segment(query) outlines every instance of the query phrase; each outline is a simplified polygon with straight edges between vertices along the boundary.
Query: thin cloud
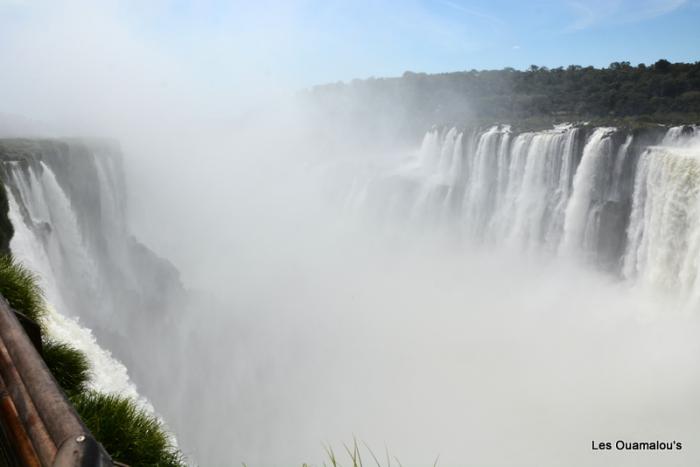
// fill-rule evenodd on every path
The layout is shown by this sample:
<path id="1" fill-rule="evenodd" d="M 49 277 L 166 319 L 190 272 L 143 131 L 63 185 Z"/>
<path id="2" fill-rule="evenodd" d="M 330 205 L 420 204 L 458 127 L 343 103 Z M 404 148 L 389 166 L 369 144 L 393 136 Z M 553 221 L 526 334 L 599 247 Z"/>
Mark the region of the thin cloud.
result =
<path id="1" fill-rule="evenodd" d="M 448 0 L 438 0 L 438 3 L 467 15 L 482 19 L 495 24 L 501 26 L 505 25 L 505 22 L 499 18 L 495 16 L 491 15 L 475 10 L 467 8 L 460 4 L 458 4 Z"/>
<path id="2" fill-rule="evenodd" d="M 592 0 L 580 1 L 568 1 L 567 5 L 574 15 L 575 19 L 566 30 L 570 31 L 578 31 L 602 25 L 631 23 L 648 20 L 668 14 L 681 8 L 688 4 L 688 0 Z"/>

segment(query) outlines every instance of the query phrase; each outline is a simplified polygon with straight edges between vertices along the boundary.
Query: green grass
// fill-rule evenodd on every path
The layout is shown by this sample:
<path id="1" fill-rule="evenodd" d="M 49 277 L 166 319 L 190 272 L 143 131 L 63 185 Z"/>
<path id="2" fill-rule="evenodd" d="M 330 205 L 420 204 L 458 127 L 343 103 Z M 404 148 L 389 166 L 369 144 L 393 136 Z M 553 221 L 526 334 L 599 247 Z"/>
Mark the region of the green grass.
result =
<path id="1" fill-rule="evenodd" d="M 72 399 L 75 408 L 90 431 L 112 456 L 113 460 L 134 466 L 184 466 L 181 454 L 171 444 L 169 438 L 158 419 L 142 410 L 130 399 L 115 395 L 107 395 L 89 391 L 79 394 Z"/>
<path id="2" fill-rule="evenodd" d="M 68 344 L 43 337 L 43 358 L 54 377 L 71 401 L 85 424 L 97 440 L 102 444 L 113 459 L 132 466 L 183 466 L 182 454 L 170 444 L 170 440 L 158 419 L 139 409 L 132 400 L 115 395 L 107 395 L 89 391 L 90 368 L 86 355 Z M 12 308 L 38 324 L 46 337 L 44 319 L 47 312 L 43 293 L 34 274 L 10 256 L 0 254 L 0 293 Z"/>
<path id="3" fill-rule="evenodd" d="M 21 264 L 17 262 L 8 255 L 0 255 L 0 293 L 8 302 L 11 307 L 37 323 L 43 330 L 42 319 L 46 313 L 43 292 L 39 286 L 36 276 Z"/>
<path id="4" fill-rule="evenodd" d="M 49 369 L 63 390 L 69 397 L 73 397 L 87 390 L 87 386 L 90 379 L 90 369 L 88 361 L 85 354 L 67 344 L 50 339 L 45 339 L 43 343 L 43 358 Z"/>
<path id="5" fill-rule="evenodd" d="M 338 456 L 330 445 L 324 447 L 329 463 L 330 464 L 323 463 L 324 467 L 364 467 L 362 451 L 365 451 L 365 456 L 367 465 L 375 465 L 378 467 L 402 467 L 401 463 L 396 457 L 390 456 L 387 448 L 381 460 L 370 447 L 367 443 L 362 442 L 363 448 L 359 445 L 357 439 L 355 438 L 352 445 L 343 444 L 343 454 Z M 438 460 L 436 459 L 433 467 L 437 467 Z M 309 467 L 305 463 L 303 467 Z"/>
<path id="6" fill-rule="evenodd" d="M 324 446 L 327 462 L 323 462 L 322 467 L 363 467 L 366 465 L 368 467 L 403 467 L 398 458 L 390 456 L 388 449 L 385 448 L 385 452 L 379 456 L 372 450 L 368 444 L 363 441 L 359 444 L 355 437 L 351 445 L 343 444 L 343 448 L 338 455 L 331 445 Z M 439 455 L 433 463 L 433 467 L 438 467 Z M 312 467 L 314 464 L 303 463 L 301 467 Z M 242 467 L 249 467 L 246 463 L 242 462 Z M 363 462 L 363 455 L 365 459 Z"/>

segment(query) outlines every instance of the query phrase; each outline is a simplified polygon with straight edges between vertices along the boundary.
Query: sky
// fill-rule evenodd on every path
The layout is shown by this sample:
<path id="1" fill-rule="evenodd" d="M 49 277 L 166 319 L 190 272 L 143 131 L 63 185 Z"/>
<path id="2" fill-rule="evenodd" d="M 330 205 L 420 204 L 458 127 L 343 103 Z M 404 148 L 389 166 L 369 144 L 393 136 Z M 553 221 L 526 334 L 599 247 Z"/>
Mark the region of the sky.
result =
<path id="1" fill-rule="evenodd" d="M 70 105 L 88 115 L 96 105 L 108 112 L 135 105 L 157 108 L 178 106 L 193 109 L 206 106 L 210 111 L 226 113 L 232 103 L 278 97 L 317 84 L 371 77 L 400 76 L 405 70 L 433 73 L 474 69 L 527 68 L 532 64 L 551 67 L 573 64 L 603 66 L 615 61 L 654 63 L 658 58 L 693 62 L 700 59 L 700 0 L 422 0 L 268 0 L 252 1 L 230 0 L 0 0 L 0 112 L 41 114 L 52 108 Z"/>

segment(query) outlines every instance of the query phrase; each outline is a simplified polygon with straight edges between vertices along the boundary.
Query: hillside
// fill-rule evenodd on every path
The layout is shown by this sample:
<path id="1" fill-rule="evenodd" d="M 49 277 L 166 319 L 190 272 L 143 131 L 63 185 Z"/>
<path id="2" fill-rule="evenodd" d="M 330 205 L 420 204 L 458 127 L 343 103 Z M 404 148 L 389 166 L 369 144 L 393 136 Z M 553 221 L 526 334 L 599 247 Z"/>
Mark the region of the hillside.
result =
<path id="1" fill-rule="evenodd" d="M 511 68 L 481 71 L 476 70 L 437 74 L 406 72 L 399 78 L 376 78 L 318 86 L 311 89 L 306 95 L 326 112 L 345 118 L 386 127 L 384 119 L 396 122 L 398 132 L 422 130 L 434 124 L 456 124 L 505 122 L 538 127 L 558 122 L 589 120 L 597 123 L 638 124 L 656 123 L 671 124 L 700 122 L 700 63 L 672 63 L 662 59 L 649 66 L 642 64 L 633 66 L 626 62 L 616 62 L 605 68 L 583 67 L 575 65 L 550 69 L 533 65 L 528 70 L 520 71 Z"/>

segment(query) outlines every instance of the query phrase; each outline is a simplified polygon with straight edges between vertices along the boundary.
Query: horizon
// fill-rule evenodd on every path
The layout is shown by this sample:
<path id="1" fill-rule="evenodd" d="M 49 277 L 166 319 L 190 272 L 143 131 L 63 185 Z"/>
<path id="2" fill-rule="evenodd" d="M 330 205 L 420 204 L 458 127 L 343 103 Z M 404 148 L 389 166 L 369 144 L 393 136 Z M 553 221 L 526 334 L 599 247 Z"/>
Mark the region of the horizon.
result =
<path id="1" fill-rule="evenodd" d="M 422 0 L 373 2 L 298 0 L 285 2 L 272 0 L 250 4 L 240 1 L 209 0 L 192 4 L 177 0 L 160 0 L 156 2 L 75 0 L 57 3 L 42 0 L 0 0 L 0 65 L 5 70 L 0 80 L 0 113 L 20 115 L 42 121 L 74 121 L 87 128 L 104 118 L 103 128 L 113 122 L 106 115 L 120 115 L 136 103 L 153 119 L 165 109 L 186 108 L 198 115 L 225 118 L 240 114 L 256 103 L 273 103 L 311 86 L 376 77 L 397 77 L 408 71 L 433 74 L 470 70 L 527 69 L 531 64 L 551 68 L 572 65 L 604 67 L 613 62 L 652 63 L 662 58 L 674 63 L 700 61 L 700 0 L 539 1 L 525 5 L 511 1 Z"/>

